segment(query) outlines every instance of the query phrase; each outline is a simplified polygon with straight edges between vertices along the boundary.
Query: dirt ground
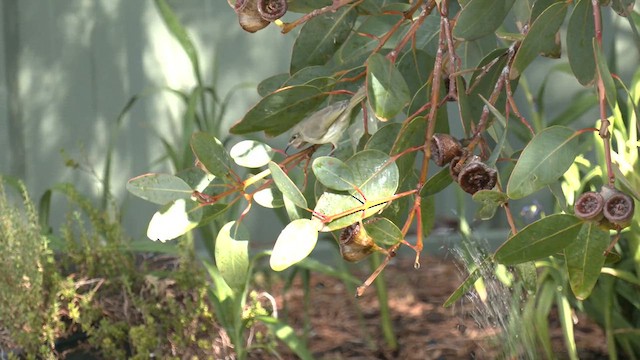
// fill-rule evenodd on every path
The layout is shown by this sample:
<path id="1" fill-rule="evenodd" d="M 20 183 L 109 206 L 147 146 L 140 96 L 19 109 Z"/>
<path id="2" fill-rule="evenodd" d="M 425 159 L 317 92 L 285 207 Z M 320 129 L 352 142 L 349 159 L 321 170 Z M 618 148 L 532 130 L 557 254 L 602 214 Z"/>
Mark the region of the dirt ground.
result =
<path id="1" fill-rule="evenodd" d="M 493 359 L 501 357 L 500 330 L 494 327 L 482 327 L 473 319 L 473 303 L 464 300 L 449 308 L 445 308 L 441 305 L 462 281 L 461 272 L 451 259 L 425 258 L 421 269 L 414 270 L 411 262 L 402 262 L 391 265 L 383 273 L 388 284 L 390 313 L 399 347 L 393 352 L 386 346 L 380 326 L 380 313 L 374 286 L 369 288 L 362 298 L 356 299 L 353 292 L 337 279 L 319 274 L 312 275 L 308 318 L 310 322 L 308 346 L 316 358 L 321 359 L 475 359 Z M 576 314 L 575 336 L 580 359 L 606 359 L 606 345 L 604 332 L 582 314 Z M 304 292 L 298 282 L 283 295 L 282 287 L 275 286 L 272 293 L 280 306 L 286 300 L 286 314 L 280 309 L 280 317 L 297 330 L 303 329 L 305 322 Z M 554 350 L 559 359 L 566 358 L 560 325 L 552 316 L 550 323 Z M 252 359 L 272 359 L 273 355 L 253 353 Z M 283 357 L 288 360 L 297 358 L 283 349 Z"/>

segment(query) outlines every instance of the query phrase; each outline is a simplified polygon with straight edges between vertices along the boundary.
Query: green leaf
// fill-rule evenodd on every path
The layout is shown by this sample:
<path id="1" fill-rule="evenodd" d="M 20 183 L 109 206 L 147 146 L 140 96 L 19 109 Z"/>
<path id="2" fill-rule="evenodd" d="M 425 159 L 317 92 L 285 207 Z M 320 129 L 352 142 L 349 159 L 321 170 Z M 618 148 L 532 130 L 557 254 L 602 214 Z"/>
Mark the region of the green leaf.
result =
<path id="1" fill-rule="evenodd" d="M 318 229 L 321 225 L 317 219 L 297 219 L 288 224 L 282 231 L 277 239 L 270 257 L 270 266 L 275 271 L 282 271 L 302 260 L 309 255 L 316 245 L 318 237 Z"/>
<path id="2" fill-rule="evenodd" d="M 422 117 L 416 117 L 408 123 L 404 122 L 389 154 L 394 155 L 400 154 L 404 151 L 413 147 L 418 147 L 424 144 L 427 125 L 426 119 Z M 405 154 L 396 160 L 399 172 L 402 178 L 415 167 L 415 158 L 418 151 L 414 151 Z"/>
<path id="3" fill-rule="evenodd" d="M 579 0 L 576 4 L 570 17 L 567 28 L 567 55 L 571 69 L 578 81 L 585 86 L 589 86 L 593 83 L 596 73 L 596 68 L 592 40 L 595 36 L 595 28 L 593 14 L 593 9 L 591 0 Z"/>
<path id="4" fill-rule="evenodd" d="M 611 109 L 615 109 L 617 102 L 617 93 L 615 84 L 608 67 L 607 62 L 603 55 L 602 50 L 598 44 L 596 39 L 592 38 L 593 43 L 592 45 L 596 60 L 596 67 L 598 75 L 603 81 L 605 90 L 606 96 L 607 101 Z"/>
<path id="5" fill-rule="evenodd" d="M 304 343 L 295 333 L 294 329 L 275 318 L 266 316 L 257 316 L 255 319 L 265 324 L 273 334 L 295 353 L 298 358 L 302 360 L 313 360 L 313 357 L 309 350 L 305 347 Z"/>
<path id="6" fill-rule="evenodd" d="M 420 191 L 420 196 L 425 197 L 437 194 L 438 193 L 443 190 L 451 184 L 453 180 L 452 180 L 450 172 L 449 167 L 445 167 L 435 174 L 429 178 Z"/>
<path id="7" fill-rule="evenodd" d="M 482 274 L 479 267 L 475 269 L 475 270 L 471 272 L 463 282 L 449 297 L 444 303 L 442 307 L 449 307 L 452 305 L 472 288 L 476 282 L 480 279 Z"/>
<path id="8" fill-rule="evenodd" d="M 149 223 L 146 236 L 155 241 L 165 241 L 174 239 L 184 234 L 197 226 L 202 217 L 202 207 L 196 201 L 179 199 L 167 204 L 155 213 Z"/>
<path id="9" fill-rule="evenodd" d="M 249 269 L 249 255 L 248 251 L 249 233 L 244 226 L 240 224 L 236 225 L 236 221 L 232 221 L 225 224 L 220 230 L 216 238 L 215 247 L 215 255 L 216 265 L 225 281 L 231 289 L 238 293 L 242 292 L 246 283 Z"/>
<path id="10" fill-rule="evenodd" d="M 208 173 L 197 167 L 191 167 L 179 171 L 176 175 L 178 177 L 188 184 L 193 190 L 201 192 L 205 191 L 211 183 L 216 177 L 213 175 Z M 165 202 L 161 204 L 165 204 Z"/>
<path id="11" fill-rule="evenodd" d="M 280 135 L 302 120 L 317 108 L 327 95 L 317 88 L 312 86 L 303 85 L 287 87 L 279 90 L 266 96 L 257 104 L 237 123 L 231 127 L 230 132 L 234 134 L 240 135 L 264 130 L 267 135 L 272 136 Z"/>
<path id="12" fill-rule="evenodd" d="M 369 58 L 367 62 L 367 90 L 369 103 L 374 111 L 376 117 L 383 121 L 386 121 L 394 117 L 409 103 L 410 99 L 409 89 L 404 79 L 401 74 L 391 61 L 384 56 L 378 53 L 374 53 Z"/>
<path id="13" fill-rule="evenodd" d="M 426 237 L 431 233 L 434 228 L 436 219 L 436 204 L 435 197 L 430 196 L 421 200 L 420 206 L 421 212 L 421 217 L 423 236 Z"/>
<path id="14" fill-rule="evenodd" d="M 301 69 L 295 73 L 289 78 L 286 81 L 282 86 L 283 87 L 287 86 L 306 85 L 314 86 L 321 89 L 326 87 L 335 83 L 335 79 L 333 77 L 333 70 L 325 66 L 310 66 Z"/>
<path id="15" fill-rule="evenodd" d="M 145 174 L 129 180 L 126 185 L 127 190 L 134 195 L 148 201 L 161 205 L 163 205 L 178 199 L 188 199 L 194 191 L 186 182 L 179 177 L 167 174 Z"/>
<path id="16" fill-rule="evenodd" d="M 546 9 L 534 22 L 517 52 L 512 65 L 510 75 L 510 79 L 515 79 L 519 77 L 527 66 L 540 54 L 546 54 L 552 52 L 557 48 L 556 35 L 565 18 L 568 6 L 568 2 L 557 2 Z"/>
<path id="17" fill-rule="evenodd" d="M 482 220 L 487 220 L 491 219 L 494 215 L 497 208 L 508 202 L 508 198 L 506 194 L 502 192 L 494 190 L 480 190 L 473 195 L 473 200 L 477 202 L 481 203 L 481 207 L 477 210 L 476 217 Z"/>
<path id="18" fill-rule="evenodd" d="M 307 204 L 306 200 L 301 192 L 295 184 L 279 166 L 279 165 L 273 162 L 269 162 L 268 166 L 272 177 L 276 185 L 283 195 L 290 200 L 297 206 L 306 210 Z"/>
<path id="19" fill-rule="evenodd" d="M 336 53 L 329 64 L 336 70 L 350 69 L 361 67 L 366 60 L 379 43 L 377 36 L 383 36 L 393 25 L 398 20 L 392 16 L 366 16 L 360 25 L 349 36 Z M 368 34 L 372 36 L 362 36 L 362 34 Z"/>
<path id="20" fill-rule="evenodd" d="M 385 153 L 391 153 L 393 146 L 393 142 L 388 139 L 396 139 L 402 127 L 402 124 L 393 122 L 386 124 L 377 130 L 369 139 L 365 145 L 364 149 L 378 150 Z"/>
<path id="21" fill-rule="evenodd" d="M 457 38 L 469 41 L 483 37 L 492 33 L 501 25 L 516 0 L 471 0 L 462 10 L 453 29 L 453 36 Z"/>
<path id="22" fill-rule="evenodd" d="M 268 164 L 272 159 L 274 152 L 272 148 L 268 145 L 257 141 L 249 140 L 244 140 L 234 145 L 231 149 L 229 154 L 234 161 L 240 166 L 248 168 L 259 168 Z"/>
<path id="23" fill-rule="evenodd" d="M 225 281 L 217 268 L 208 260 L 203 260 L 202 263 L 207 270 L 212 280 L 213 286 L 209 286 L 208 288 L 210 292 L 211 298 L 217 318 L 223 327 L 229 331 L 235 329 L 236 323 L 234 315 L 242 309 L 237 309 L 236 304 L 237 304 L 236 297 L 233 291 Z"/>
<path id="24" fill-rule="evenodd" d="M 260 205 L 266 208 L 278 208 L 284 206 L 283 194 L 281 192 L 276 186 L 272 186 L 258 191 L 253 194 L 253 199 Z"/>
<path id="25" fill-rule="evenodd" d="M 226 150 L 220 141 L 214 136 L 205 132 L 195 132 L 190 141 L 192 150 L 196 157 L 208 172 L 222 179 L 226 178 L 231 169 L 230 166 L 231 160 Z"/>
<path id="26" fill-rule="evenodd" d="M 579 300 L 584 300 L 589 296 L 598 279 L 605 260 L 604 252 L 608 246 L 610 241 L 608 231 L 602 230 L 596 222 L 587 222 L 583 224 L 576 241 L 572 243 L 564 249 L 565 261 L 572 291 Z"/>
<path id="27" fill-rule="evenodd" d="M 331 231 L 340 229 L 350 225 L 361 219 L 371 216 L 380 211 L 385 203 L 384 199 L 386 199 L 394 194 L 399 184 L 399 175 L 397 166 L 386 154 L 376 150 L 365 150 L 357 153 L 345 163 L 352 170 L 354 183 L 367 199 L 363 199 L 359 191 L 351 190 L 349 195 L 326 192 L 320 196 L 315 208 L 316 213 L 332 216 L 351 210 L 360 206 L 364 203 L 368 207 L 364 214 L 359 212 L 339 218 L 325 225 L 321 231 Z"/>
<path id="28" fill-rule="evenodd" d="M 398 60 L 398 71 L 401 73 L 407 84 L 411 98 L 415 97 L 418 93 L 426 99 L 429 95 L 427 91 L 430 91 L 430 87 L 424 85 L 430 82 L 430 75 L 434 65 L 435 59 L 425 51 L 418 49 L 412 49 L 406 53 Z"/>
<path id="29" fill-rule="evenodd" d="M 290 69 L 290 73 L 293 74 L 306 67 L 316 65 L 323 65 L 327 63 L 349 35 L 357 17 L 356 11 L 353 8 L 345 6 L 334 12 L 329 12 L 313 18 L 304 24 L 294 44 L 292 54 Z"/>
<path id="30" fill-rule="evenodd" d="M 351 170 L 343 161 L 333 157 L 326 156 L 317 158 L 313 162 L 312 169 L 318 181 L 328 188 L 340 191 L 353 190 L 354 186 L 353 174 Z"/>
<path id="31" fill-rule="evenodd" d="M 284 83 L 289 79 L 290 75 L 287 73 L 281 73 L 269 77 L 263 80 L 258 84 L 257 89 L 258 94 L 262 97 L 264 97 L 277 90 L 281 88 Z"/>
<path id="32" fill-rule="evenodd" d="M 541 219 L 525 227 L 519 232 L 511 237 L 499 247 L 493 258 L 498 262 L 507 265 L 511 265 L 536 260 L 553 255 L 562 250 L 575 240 L 581 228 L 582 224 L 581 220 L 572 215 L 562 214 L 554 214 Z"/>
<path id="33" fill-rule="evenodd" d="M 547 128 L 535 136 L 524 149 L 511 174 L 507 187 L 507 194 L 512 199 L 522 198 L 559 179 L 573 162 L 579 151 L 577 144 L 578 140 L 578 133 L 568 128 L 559 126 L 553 126 Z"/>
<path id="34" fill-rule="evenodd" d="M 202 209 L 203 214 L 198 226 L 208 225 L 209 223 L 219 216 L 225 213 L 229 208 L 229 204 L 219 203 L 215 203 L 215 204 L 203 206 Z"/>
<path id="35" fill-rule="evenodd" d="M 402 240 L 403 236 L 401 231 L 393 222 L 388 219 L 380 217 L 366 222 L 364 226 L 368 234 L 374 241 L 377 245 L 384 246 L 390 246 L 396 244 Z"/>

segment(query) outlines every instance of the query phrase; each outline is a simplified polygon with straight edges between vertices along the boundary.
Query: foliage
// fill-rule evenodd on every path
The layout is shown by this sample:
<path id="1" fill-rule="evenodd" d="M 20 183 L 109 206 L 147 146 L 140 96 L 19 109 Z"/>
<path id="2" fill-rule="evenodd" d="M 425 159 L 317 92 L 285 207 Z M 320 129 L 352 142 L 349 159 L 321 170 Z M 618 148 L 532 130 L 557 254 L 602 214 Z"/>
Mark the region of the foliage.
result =
<path id="1" fill-rule="evenodd" d="M 284 208 L 289 221 L 276 241 L 269 261 L 273 270 L 282 271 L 306 258 L 315 246 L 320 233 L 338 231 L 342 253 L 357 260 L 377 250 L 387 257 L 357 291 L 360 296 L 402 245 L 415 250 L 415 266 L 419 268 L 423 239 L 430 234 L 435 209 L 433 196 L 453 182 L 483 204 L 479 217 L 486 221 L 501 207 L 511 234 L 489 260 L 504 265 L 516 265 L 527 284 L 540 284 L 536 316 L 543 320 L 550 307 L 545 273 L 536 279 L 534 261 L 566 262 L 554 284 L 569 282 L 572 293 L 579 299 L 588 298 L 618 237 L 634 238 L 623 229 L 638 222 L 609 217 L 607 210 L 633 210 L 633 198 L 599 210 L 606 215 L 595 220 L 583 216 L 579 195 L 588 189 L 618 188 L 638 199 L 636 111 L 637 90 L 625 91 L 630 105 L 622 110 L 619 99 L 625 82 L 614 73 L 617 64 L 604 54 L 602 16 L 609 6 L 630 23 L 638 51 L 640 47 L 632 1 L 527 1 L 521 0 L 419 1 L 335 0 L 330 3 L 290 1 L 288 11 L 306 13 L 293 22 L 273 21 L 285 33 L 299 28 L 288 73 L 274 75 L 257 86 L 263 98 L 229 130 L 237 136 L 261 132 L 270 137 L 279 136 L 296 127 L 288 145 L 300 147 L 300 138 L 311 144 L 291 156 L 258 142 L 240 142 L 228 150 L 214 133 L 194 132 L 190 142 L 197 166 L 175 175 L 147 174 L 131 179 L 126 187 L 134 194 L 162 205 L 149 224 L 148 235 L 152 240 L 168 241 L 221 217 L 229 206 L 244 203 L 245 210 L 232 226 L 236 229 L 255 203 L 270 208 Z M 527 69 L 539 55 L 555 59 L 561 55 L 560 29 L 565 24 L 569 68 L 577 83 L 587 86 L 596 96 L 579 97 L 558 118 L 550 119 L 544 111 L 543 90 L 555 80 L 548 77 L 535 97 L 527 86 Z M 233 245 L 233 251 L 216 253 L 216 267 L 208 267 L 216 285 L 218 301 L 236 293 L 229 288 L 246 282 L 246 245 L 222 241 Z M 516 200 L 529 198 L 542 191 L 555 199 L 555 206 L 530 225 L 513 214 L 510 205 Z M 571 329 L 567 293 L 557 297 L 563 316 L 567 341 L 570 347 Z M 355 231 L 373 223 L 386 224 L 382 232 L 392 236 L 364 236 Z M 599 111 L 599 121 L 581 129 L 580 115 L 593 106 Z M 249 241 L 248 234 L 221 228 L 217 238 Z M 472 273 L 447 303 L 452 303 L 474 284 L 480 275 Z M 524 92 L 530 114 L 520 111 L 514 98 L 515 89 Z M 188 54 L 195 54 L 184 31 L 173 31 Z M 365 91 L 361 117 L 347 105 Z M 242 23 L 252 7 L 239 2 L 234 8 Z M 329 153 L 333 158 L 318 156 L 328 143 L 339 145 Z M 434 173 L 429 160 L 450 168 Z M 344 118 L 352 119 L 351 131 L 341 131 Z M 414 227 L 418 240 L 409 244 L 407 234 Z M 611 353 L 615 355 L 613 327 L 609 327 Z M 433 140 L 447 134 L 454 140 L 444 143 Z M 632 246 L 630 255 L 637 267 L 637 248 Z M 245 296 L 232 300 L 236 312 Z M 167 18 L 169 8 L 159 0 L 161 10 Z M 604 316 L 606 327 L 613 318 Z M 620 343 L 625 350 L 634 348 Z"/>
<path id="2" fill-rule="evenodd" d="M 3 275 L 0 279 L 0 333 L 5 334 L 0 337 L 0 345 L 4 350 L 9 349 L 22 348 L 26 354 L 38 355 L 49 359 L 48 347 L 52 345 L 55 339 L 55 333 L 47 326 L 55 299 L 51 290 L 51 280 L 56 277 L 52 264 L 52 254 L 46 242 L 41 234 L 36 211 L 22 182 L 13 182 L 24 201 L 22 208 L 7 197 L 3 182 L 0 181 L 0 260 L 4 266 Z"/>

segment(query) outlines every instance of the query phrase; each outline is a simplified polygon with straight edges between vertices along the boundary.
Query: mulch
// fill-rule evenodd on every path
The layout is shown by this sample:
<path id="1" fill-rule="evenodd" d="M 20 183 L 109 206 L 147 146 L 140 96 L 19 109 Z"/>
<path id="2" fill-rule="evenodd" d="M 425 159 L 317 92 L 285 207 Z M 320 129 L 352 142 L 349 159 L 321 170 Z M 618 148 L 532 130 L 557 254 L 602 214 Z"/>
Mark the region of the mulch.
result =
<path id="1" fill-rule="evenodd" d="M 305 318 L 309 321 L 307 345 L 316 359 L 407 359 L 487 359 L 504 358 L 502 328 L 498 326 L 492 326 L 492 322 L 471 297 L 463 298 L 452 307 L 444 308 L 442 304 L 463 280 L 463 275 L 454 260 L 430 257 L 423 260 L 421 269 L 415 270 L 411 261 L 400 261 L 391 265 L 383 272 L 388 288 L 390 314 L 398 344 L 397 349 L 391 350 L 386 344 L 380 325 L 380 313 L 375 288 L 370 287 L 361 298 L 355 299 L 353 289 L 349 289 L 338 279 L 320 274 L 312 274 L 310 281 L 309 307 L 305 307 L 305 295 L 299 277 L 289 289 L 285 291 L 282 283 L 276 284 L 270 291 L 279 307 L 279 316 L 301 334 L 305 326 Z M 603 331 L 583 314 L 577 312 L 574 316 L 576 345 L 581 359 L 607 359 L 606 341 Z M 558 358 L 566 358 L 561 328 L 553 310 L 550 321 L 553 348 Z M 258 351 L 251 354 L 251 359 L 273 359 L 273 355 Z M 296 359 L 295 355 L 283 347 L 278 349 L 283 359 Z M 365 273 L 359 277 L 363 279 L 369 275 Z"/>

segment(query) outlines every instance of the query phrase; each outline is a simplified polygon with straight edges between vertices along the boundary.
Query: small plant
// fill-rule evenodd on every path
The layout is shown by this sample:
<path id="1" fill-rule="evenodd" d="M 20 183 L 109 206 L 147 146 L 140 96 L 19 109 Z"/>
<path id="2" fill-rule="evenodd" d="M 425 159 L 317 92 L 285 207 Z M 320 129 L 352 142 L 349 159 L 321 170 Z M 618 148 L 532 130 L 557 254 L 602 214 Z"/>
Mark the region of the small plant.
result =
<path id="1" fill-rule="evenodd" d="M 52 358 L 50 350 L 54 343 L 56 335 L 55 316 L 55 285 L 51 281 L 56 278 L 55 269 L 52 265 L 53 255 L 45 239 L 41 234 L 37 213 L 22 182 L 12 181 L 23 201 L 21 206 L 12 201 L 5 192 L 5 178 L 0 176 L 0 240 L 0 260 L 3 265 L 3 274 L 0 278 L 0 335 L 0 349 L 16 356 L 27 355 L 31 357 Z"/>

